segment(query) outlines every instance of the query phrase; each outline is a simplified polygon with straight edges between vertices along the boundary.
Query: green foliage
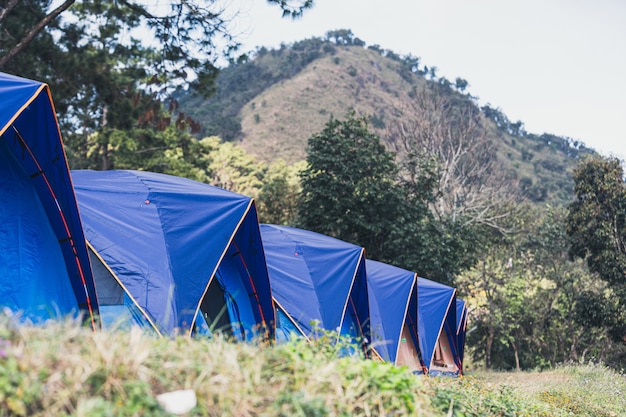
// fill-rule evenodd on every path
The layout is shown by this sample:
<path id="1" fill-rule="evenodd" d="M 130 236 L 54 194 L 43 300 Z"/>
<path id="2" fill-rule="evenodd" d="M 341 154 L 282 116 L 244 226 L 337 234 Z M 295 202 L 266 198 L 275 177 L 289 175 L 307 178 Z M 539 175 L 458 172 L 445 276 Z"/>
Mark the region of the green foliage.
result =
<path id="1" fill-rule="evenodd" d="M 298 199 L 297 211 L 298 215 L 297 224 L 301 227 L 341 239 L 365 247 L 368 258 L 393 264 L 445 283 L 452 284 L 456 273 L 474 263 L 479 241 L 484 237 L 476 227 L 453 221 L 445 222 L 434 217 L 429 206 L 434 200 L 434 190 L 439 178 L 436 164 L 426 155 L 417 155 L 404 165 L 404 176 L 401 180 L 392 154 L 385 150 L 377 136 L 370 132 L 366 118 L 349 115 L 345 121 L 330 120 L 323 131 L 310 138 L 306 169 L 302 172 L 302 192 Z"/>
<path id="2" fill-rule="evenodd" d="M 28 416 L 41 405 L 39 395 L 44 386 L 37 379 L 30 378 L 28 374 L 24 373 L 24 364 L 16 357 L 12 356 L 6 357 L 0 358 L 0 404 L 4 404 L 9 412 L 13 415 L 18 416 Z"/>
<path id="3" fill-rule="evenodd" d="M 607 303 L 608 307 L 612 304 L 607 325 L 612 328 L 615 339 L 622 340 L 626 332 L 626 315 L 623 308 L 626 302 L 626 186 L 622 167 L 618 159 L 597 157 L 588 159 L 582 162 L 574 173 L 576 200 L 569 207 L 569 214 L 567 218 L 567 231 L 571 244 L 570 255 L 587 261 L 589 269 L 610 285 L 617 303 Z M 603 313 L 597 313 L 604 317 L 608 315 Z"/>
<path id="4" fill-rule="evenodd" d="M 468 272 L 462 274 L 459 283 L 462 292 L 472 300 L 474 310 L 472 320 L 475 330 L 468 335 L 468 346 L 473 347 L 474 360 L 484 360 L 486 366 L 498 369 L 528 369 L 552 367 L 560 363 L 590 360 L 614 362 L 620 351 L 609 343 L 606 322 L 601 327 L 589 328 L 589 322 L 593 317 L 587 316 L 587 322 L 575 319 L 585 314 L 590 307 L 586 294 L 604 295 L 602 288 L 584 268 L 582 263 L 569 261 L 564 209 L 554 208 L 542 209 L 529 207 L 525 215 L 516 219 L 520 223 L 516 226 L 517 234 L 505 238 L 485 252 L 477 266 Z"/>
<path id="5" fill-rule="evenodd" d="M 364 246 L 369 256 L 376 258 L 384 255 L 388 242 L 388 237 L 397 223 L 398 214 L 403 202 L 403 194 L 396 182 L 397 169 L 392 156 L 380 142 L 378 137 L 369 132 L 366 118 L 358 118 L 354 115 L 349 115 L 345 121 L 333 120 L 328 122 L 325 129 L 309 139 L 309 149 L 307 159 L 308 166 L 302 173 L 302 191 L 298 203 L 298 223 L 301 228 L 311 230 Z"/>
<path id="6" fill-rule="evenodd" d="M 575 190 L 577 199 L 569 206 L 570 214 L 568 218 L 568 232 L 572 241 L 571 255 L 586 259 L 591 270 L 600 274 L 601 277 L 616 287 L 626 286 L 626 223 L 626 185 L 624 181 L 624 173 L 619 161 L 615 159 L 596 158 L 585 160 L 575 172 Z"/>
<path id="7" fill-rule="evenodd" d="M 30 42 L 26 53 L 18 54 L 11 60 L 0 67 L 1 71 L 21 76 L 26 78 L 48 80 L 56 80 L 55 64 L 63 54 L 62 48 L 55 40 L 53 34 L 58 23 L 53 21 L 49 31 L 41 33 Z M 3 34 L 0 38 L 0 57 L 4 57 L 16 45 L 16 40 L 21 39 L 27 35 L 29 29 L 45 16 L 45 12 L 50 2 L 46 0 L 28 2 L 28 7 L 24 7 L 26 2 L 20 2 L 19 6 L 10 11 L 0 23 Z M 55 108 L 60 112 L 64 112 L 67 108 L 67 103 L 60 99 Z M 58 89 L 54 89 L 55 97 L 64 95 Z M 2 10 L 6 11 L 5 7 L 10 6 L 2 1 Z"/>
<path id="8" fill-rule="evenodd" d="M 197 340 L 179 337 L 174 339 L 155 339 L 136 329 L 129 332 L 95 332 L 77 327 L 75 323 L 50 323 L 40 328 L 23 327 L 9 332 L 9 339 L 0 368 L 0 414 L 10 416 L 59 415 L 131 416 L 136 415 L 156 416 L 167 415 L 156 400 L 156 394 L 179 389 L 193 389 L 198 399 L 198 406 L 190 412 L 189 416 L 212 415 L 236 416 L 243 415 L 289 416 L 294 415 L 311 416 L 320 415 L 359 416 L 419 413 L 425 416 L 431 415 L 428 396 L 420 379 L 403 369 L 388 364 L 366 360 L 359 357 L 338 357 L 339 350 L 347 348 L 336 334 L 329 334 L 311 345 L 302 339 L 276 346 L 255 346 L 244 344 L 232 344 L 219 337 L 208 340 Z M 3 319 L 0 327 L 5 331 L 7 322 Z"/>
<path id="9" fill-rule="evenodd" d="M 258 198 L 259 202 L 258 206 L 260 222 L 265 223 L 281 225 L 290 225 L 294 224 L 296 217 L 296 201 L 301 190 L 299 173 L 305 169 L 307 163 L 303 162 L 289 166 L 284 160 L 280 159 L 270 164 L 265 174 Z"/>
<path id="10" fill-rule="evenodd" d="M 229 29 L 227 13 L 211 2 L 171 1 L 164 8 L 134 1 L 108 2 L 97 0 L 63 3 L 71 6 L 62 12 L 63 19 L 52 19 L 43 26 L 44 30 L 29 43 L 20 44 L 39 23 L 44 23 L 53 6 L 50 1 L 18 2 L 7 4 L 7 14 L 2 16 L 3 35 L 0 40 L 0 67 L 18 75 L 48 82 L 54 94 L 61 124 L 66 136 L 68 151 L 75 163 L 72 168 L 94 167 L 100 169 L 113 169 L 132 164 L 123 161 L 125 153 L 152 152 L 152 148 L 133 143 L 138 135 L 159 136 L 158 132 L 147 133 L 144 129 L 165 130 L 170 123 L 170 113 L 176 111 L 177 103 L 171 96 L 176 89 L 192 85 L 197 93 L 205 98 L 214 92 L 218 58 L 231 58 L 240 46 Z M 284 16 L 297 17 L 313 5 L 311 0 L 284 1 L 268 0 L 282 11 Z M 183 113 L 177 113 L 176 128 L 187 131 L 189 123 L 196 132 L 195 122 Z M 150 42 L 137 40 L 137 32 L 148 30 L 153 35 Z M 163 162 L 150 161 L 141 168 L 148 169 Z M 237 118 L 225 120 L 224 124 L 239 126 Z M 162 106 L 163 101 L 169 105 L 167 113 Z M 17 55 L 12 55 L 14 47 L 19 49 Z M 138 166 L 144 161 L 136 161 L 133 165 Z"/>
<path id="11" fill-rule="evenodd" d="M 256 163 L 254 159 L 238 146 L 228 142 L 224 143 L 216 137 L 202 139 L 201 144 L 206 149 L 211 149 L 207 170 L 210 174 L 209 178 L 205 181 L 213 185 L 242 194 L 256 198 L 258 191 L 262 186 L 262 182 L 264 167 Z"/>

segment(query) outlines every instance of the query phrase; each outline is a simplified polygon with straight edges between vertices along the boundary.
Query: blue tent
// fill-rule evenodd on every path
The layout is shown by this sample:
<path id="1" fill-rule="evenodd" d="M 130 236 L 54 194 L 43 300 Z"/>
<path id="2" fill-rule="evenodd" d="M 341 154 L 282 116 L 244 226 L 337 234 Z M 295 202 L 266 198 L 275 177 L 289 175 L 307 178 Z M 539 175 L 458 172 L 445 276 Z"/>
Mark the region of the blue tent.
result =
<path id="1" fill-rule="evenodd" d="M 457 349 L 457 340 L 456 331 L 457 327 L 456 312 L 456 289 L 424 278 L 418 277 L 418 327 L 420 350 L 424 365 L 430 375 L 458 375 L 461 370 L 461 366 Z"/>
<path id="2" fill-rule="evenodd" d="M 98 308 L 86 246 L 51 94 L 47 84 L 0 73 L 0 225 L 0 306 L 21 312 L 22 318 L 36 323 L 56 317 L 86 315 L 95 327 L 93 318 Z"/>
<path id="3" fill-rule="evenodd" d="M 380 355 L 383 360 L 399 366 L 408 366 L 411 371 L 422 372 L 422 367 L 417 346 L 419 342 L 418 331 L 418 295 L 417 274 L 385 263 L 366 259 L 367 278 L 370 307 L 372 344 L 375 351 Z"/>
<path id="4" fill-rule="evenodd" d="M 95 278 L 103 321 L 106 327 L 123 313 L 132 322 L 147 323 L 160 334 L 186 333 L 192 335 L 218 330 L 240 340 L 251 340 L 264 335 L 274 338 L 274 309 L 254 201 L 250 198 L 209 185 L 169 175 L 137 171 L 73 171 L 72 173 L 86 237 L 92 254 Z"/>
<path id="5" fill-rule="evenodd" d="M 285 226 L 262 224 L 260 227 L 272 289 L 278 312 L 277 338 L 288 338 L 292 331 L 307 337 L 315 337 L 315 324 L 322 330 L 338 331 L 343 335 L 370 340 L 369 327 L 369 312 L 364 248 L 327 236 L 313 232 Z"/>
<path id="6" fill-rule="evenodd" d="M 468 314 L 466 302 L 457 298 L 456 306 L 457 324 L 457 346 L 461 368 L 462 373 L 462 368 L 464 356 L 465 344 L 466 331 Z"/>

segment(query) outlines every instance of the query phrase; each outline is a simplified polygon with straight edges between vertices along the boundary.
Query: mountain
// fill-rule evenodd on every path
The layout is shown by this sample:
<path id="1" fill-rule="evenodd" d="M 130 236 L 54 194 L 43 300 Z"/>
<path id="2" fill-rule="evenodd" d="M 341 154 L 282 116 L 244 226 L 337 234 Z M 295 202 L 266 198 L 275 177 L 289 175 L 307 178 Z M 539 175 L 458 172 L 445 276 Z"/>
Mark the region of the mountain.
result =
<path id="1" fill-rule="evenodd" d="M 493 144 L 503 177 L 516 179 L 520 194 L 537 203 L 567 204 L 573 197 L 572 171 L 580 159 L 594 151 L 571 139 L 548 134 L 534 134 L 524 131 L 522 122 L 511 122 L 500 110 L 485 106 L 480 108 L 475 98 L 464 92 L 468 81 L 458 78 L 453 82 L 435 76 L 435 69 L 420 65 L 419 58 L 399 55 L 376 46 L 367 46 L 347 29 L 327 33 L 325 39 L 311 38 L 275 49 L 259 48 L 253 56 L 232 63 L 218 76 L 216 93 L 208 99 L 189 93 L 179 96 L 179 109 L 202 125 L 202 135 L 216 135 L 239 144 L 259 160 L 268 161 L 281 158 L 290 163 L 305 159 L 307 140 L 314 134 L 321 131 L 330 118 L 342 119 L 351 111 L 369 118 L 371 128 L 390 149 L 401 155 L 403 151 L 401 131 L 415 120 L 426 117 L 435 120 L 427 112 L 444 110 L 461 118 L 467 111 L 478 116 L 478 134 Z M 433 91 L 433 105 L 415 106 L 422 91 Z M 449 127 L 456 125 L 448 120 Z"/>

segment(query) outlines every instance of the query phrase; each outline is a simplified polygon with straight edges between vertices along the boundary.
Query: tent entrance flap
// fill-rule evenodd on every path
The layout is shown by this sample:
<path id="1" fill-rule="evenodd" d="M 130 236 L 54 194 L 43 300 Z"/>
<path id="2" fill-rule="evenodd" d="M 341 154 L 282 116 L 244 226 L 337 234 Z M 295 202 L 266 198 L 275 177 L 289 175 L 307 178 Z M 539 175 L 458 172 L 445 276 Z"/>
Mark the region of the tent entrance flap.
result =
<path id="1" fill-rule="evenodd" d="M 213 333 L 221 333 L 229 337 L 234 337 L 232 325 L 229 310 L 226 304 L 226 293 L 216 278 L 214 279 L 209 286 L 200 306 L 200 311 L 212 334 Z"/>
<path id="2" fill-rule="evenodd" d="M 251 340 L 256 336 L 255 327 L 257 322 L 253 309 L 252 302 L 254 298 L 249 296 L 250 289 L 246 285 L 247 273 L 238 254 L 231 247 L 219 266 L 215 278 L 211 282 L 206 294 L 201 303 L 200 310 L 204 319 L 212 332 L 220 332 L 230 337 L 235 337 L 238 341 Z"/>
<path id="3" fill-rule="evenodd" d="M 346 311 L 346 313 L 340 329 L 338 329 L 341 336 L 345 336 L 349 338 L 352 343 L 357 343 L 362 336 L 361 332 L 361 328 L 358 324 L 358 318 L 355 310 L 353 306 L 353 303 L 349 302 L 349 305 Z"/>
<path id="4" fill-rule="evenodd" d="M 77 300 L 72 288 L 60 245 L 55 233 L 33 183 L 17 158 L 6 143 L 6 135 L 0 139 L 0 181 L 0 200 L 2 204 L 0 212 L 0 221 L 3 226 L 0 232 L 0 298 L 5 306 L 13 310 L 22 312 L 24 319 L 39 322 L 72 314 L 77 315 Z"/>
<path id="5" fill-rule="evenodd" d="M 98 299 L 101 324 L 104 329 L 126 329 L 134 325 L 138 326 L 145 329 L 153 329 L 153 327 L 141 311 L 133 302 L 98 256 L 96 256 L 92 249 L 88 247 L 88 253 L 92 268 Z"/>
<path id="6" fill-rule="evenodd" d="M 418 371 L 422 370 L 417 349 L 412 336 L 406 323 L 404 323 L 401 334 L 401 337 L 396 360 L 396 365 L 401 366 L 407 366 L 410 371 Z"/>
<path id="7" fill-rule="evenodd" d="M 295 339 L 296 338 L 304 336 L 302 332 L 298 328 L 281 307 L 280 308 L 277 302 L 275 306 L 276 328 L 276 340 L 280 343 Z"/>
<path id="8" fill-rule="evenodd" d="M 455 362 L 454 353 L 450 344 L 448 336 L 445 331 L 442 329 L 436 345 L 430 369 L 430 374 L 435 375 L 439 373 L 444 374 L 459 374 L 459 369 Z"/>

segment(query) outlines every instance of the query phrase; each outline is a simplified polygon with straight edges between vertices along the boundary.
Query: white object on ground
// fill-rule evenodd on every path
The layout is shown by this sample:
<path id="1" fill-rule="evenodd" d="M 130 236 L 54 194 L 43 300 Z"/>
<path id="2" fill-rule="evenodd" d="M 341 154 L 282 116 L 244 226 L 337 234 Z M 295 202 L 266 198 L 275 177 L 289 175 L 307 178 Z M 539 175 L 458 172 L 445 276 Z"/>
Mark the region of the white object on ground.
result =
<path id="1" fill-rule="evenodd" d="M 182 415 L 192 410 L 197 404 L 197 398 L 194 390 L 190 389 L 185 390 L 180 390 L 168 392 L 161 394 L 156 397 L 157 401 L 162 405 L 167 412 L 177 415 Z"/>

